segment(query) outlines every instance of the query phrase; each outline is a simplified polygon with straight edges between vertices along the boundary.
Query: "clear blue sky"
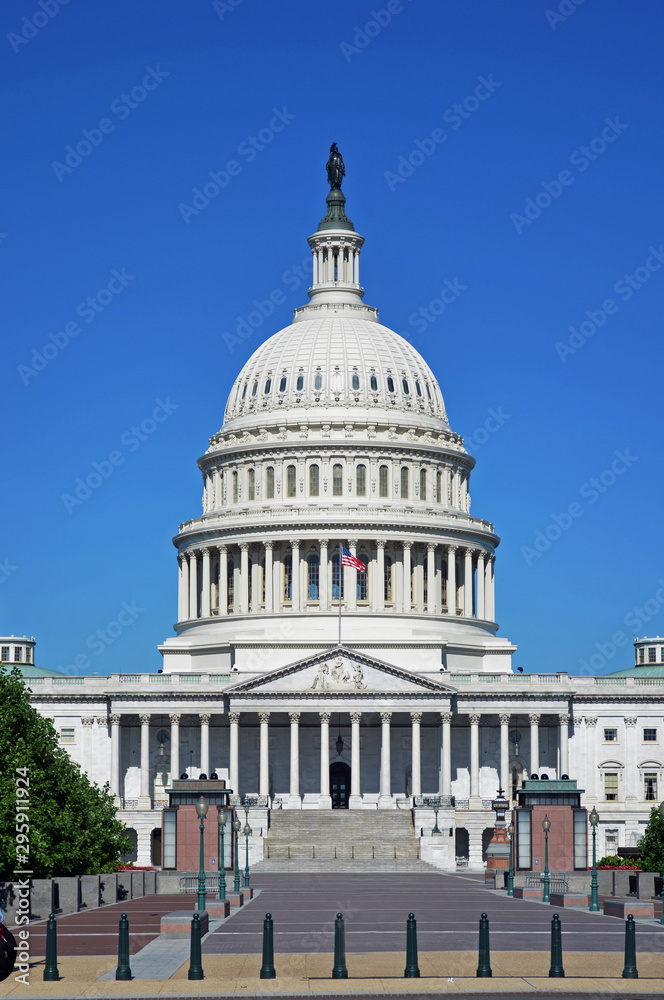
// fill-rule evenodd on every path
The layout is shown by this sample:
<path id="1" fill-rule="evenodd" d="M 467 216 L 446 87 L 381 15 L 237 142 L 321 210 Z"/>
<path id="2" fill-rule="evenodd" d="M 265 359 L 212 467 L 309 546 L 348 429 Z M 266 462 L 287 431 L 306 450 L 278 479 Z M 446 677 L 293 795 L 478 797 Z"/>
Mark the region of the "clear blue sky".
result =
<path id="1" fill-rule="evenodd" d="M 375 3 L 253 0 L 92 4 L 6 0 L 0 18 L 4 150 L 0 250 L 4 275 L 3 537 L 0 547 L 0 631 L 36 635 L 40 665 L 63 669 L 82 653 L 91 661 L 83 673 L 158 669 L 157 644 L 171 634 L 177 606 L 175 551 L 170 541 L 180 522 L 200 512 L 201 480 L 195 462 L 221 424 L 226 397 L 236 373 L 262 340 L 291 321 L 291 309 L 306 302 L 306 286 L 284 274 L 309 254 L 305 240 L 323 214 L 328 144 L 337 140 L 346 162 L 348 213 L 366 240 L 362 274 L 368 303 L 379 307 L 383 323 L 410 337 L 439 378 L 453 428 L 469 439 L 478 464 L 472 478 L 473 514 L 491 519 L 502 539 L 497 560 L 497 611 L 502 633 L 520 646 L 514 662 L 528 671 L 583 671 L 592 654 L 600 674 L 632 664 L 631 636 L 664 631 L 661 371 L 664 270 L 662 62 L 664 11 L 657 1 L 588 0 L 558 20 L 555 2 L 408 2 Z M 244 342 L 227 346 L 241 319 L 277 289 L 286 299 Z M 102 653 L 89 648 L 87 638 L 116 619 L 124 603 L 134 608 L 132 620 Z M 108 476 L 86 501 L 68 508 L 63 499 L 96 464 Z M 193 191 L 235 161 L 223 190 L 191 214 Z M 428 310 L 447 280 L 466 287 L 440 316 Z M 624 633 L 626 645 L 611 654 L 614 632 Z"/>

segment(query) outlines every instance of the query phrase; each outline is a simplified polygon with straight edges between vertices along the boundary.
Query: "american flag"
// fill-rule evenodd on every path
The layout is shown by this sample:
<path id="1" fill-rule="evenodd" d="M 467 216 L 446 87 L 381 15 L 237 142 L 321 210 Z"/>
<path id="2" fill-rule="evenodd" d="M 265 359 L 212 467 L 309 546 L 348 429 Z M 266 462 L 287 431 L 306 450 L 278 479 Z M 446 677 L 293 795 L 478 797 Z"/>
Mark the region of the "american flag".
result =
<path id="1" fill-rule="evenodd" d="M 341 546 L 342 556 L 342 565 L 354 568 L 359 572 L 365 572 L 366 568 L 365 564 L 351 553 L 345 546 Z"/>

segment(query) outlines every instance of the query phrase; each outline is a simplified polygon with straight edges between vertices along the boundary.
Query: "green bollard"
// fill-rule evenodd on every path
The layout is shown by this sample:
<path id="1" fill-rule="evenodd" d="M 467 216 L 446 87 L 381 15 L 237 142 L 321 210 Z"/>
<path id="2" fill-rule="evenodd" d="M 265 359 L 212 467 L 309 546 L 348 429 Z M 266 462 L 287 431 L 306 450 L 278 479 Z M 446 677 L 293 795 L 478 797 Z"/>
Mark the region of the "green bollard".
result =
<path id="1" fill-rule="evenodd" d="M 51 913 L 48 918 L 46 933 L 46 952 L 45 965 L 43 973 L 43 981 L 59 981 L 59 971 L 57 965 L 57 927 L 55 915 Z"/>
<path id="2" fill-rule="evenodd" d="M 561 925 L 559 916 L 556 912 L 553 916 L 551 924 L 551 964 L 549 972 L 549 977 L 563 978 L 565 974 L 562 962 L 562 952 Z"/>
<path id="3" fill-rule="evenodd" d="M 479 947 L 478 964 L 476 977 L 492 977 L 492 972 L 490 962 L 489 920 L 486 913 L 482 913 L 480 918 L 479 927 Z"/>
<path id="4" fill-rule="evenodd" d="M 418 965 L 417 931 L 414 913 L 410 912 L 408 916 L 407 923 L 406 960 L 406 965 L 404 973 L 404 978 L 420 978 L 420 971 Z"/>
<path id="5" fill-rule="evenodd" d="M 263 928 L 263 938 L 262 965 L 260 971 L 260 979 L 272 979 L 276 978 L 276 972 L 274 964 L 273 925 L 273 919 L 271 913 L 267 912 L 265 916 Z"/>
<path id="6" fill-rule="evenodd" d="M 625 963 L 621 978 L 638 979 L 638 972 L 636 964 L 636 953 L 635 926 L 633 914 L 628 914 L 625 925 Z"/>
<path id="7" fill-rule="evenodd" d="M 344 979 L 348 978 L 348 973 L 346 965 L 345 948 L 345 936 L 343 916 L 341 913 L 337 913 L 335 924 L 335 940 L 334 963 L 332 974 L 332 978 L 337 979 Z"/>
<path id="8" fill-rule="evenodd" d="M 194 912 L 191 924 L 190 953 L 190 964 L 188 972 L 188 980 L 204 980 L 204 974 L 201 962 L 201 934 L 200 917 L 198 912 Z"/>
<path id="9" fill-rule="evenodd" d="M 118 954 L 118 964 L 116 970 L 115 979 L 119 981 L 131 981 L 132 975 L 129 960 L 129 928 L 128 919 L 126 913 L 122 913 L 119 923 Z"/>

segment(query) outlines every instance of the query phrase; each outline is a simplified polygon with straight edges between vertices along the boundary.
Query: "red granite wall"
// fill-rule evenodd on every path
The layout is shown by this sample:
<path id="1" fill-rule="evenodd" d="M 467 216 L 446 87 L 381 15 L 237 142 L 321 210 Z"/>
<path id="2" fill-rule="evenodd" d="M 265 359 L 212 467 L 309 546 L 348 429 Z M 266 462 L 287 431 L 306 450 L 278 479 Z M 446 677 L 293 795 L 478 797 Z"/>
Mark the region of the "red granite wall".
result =
<path id="1" fill-rule="evenodd" d="M 533 871 L 544 872 L 545 856 L 545 839 L 542 823 L 546 814 L 551 822 L 548 841 L 549 871 L 574 871 L 574 811 L 569 805 L 558 806 L 532 806 L 532 845 L 531 866 Z"/>

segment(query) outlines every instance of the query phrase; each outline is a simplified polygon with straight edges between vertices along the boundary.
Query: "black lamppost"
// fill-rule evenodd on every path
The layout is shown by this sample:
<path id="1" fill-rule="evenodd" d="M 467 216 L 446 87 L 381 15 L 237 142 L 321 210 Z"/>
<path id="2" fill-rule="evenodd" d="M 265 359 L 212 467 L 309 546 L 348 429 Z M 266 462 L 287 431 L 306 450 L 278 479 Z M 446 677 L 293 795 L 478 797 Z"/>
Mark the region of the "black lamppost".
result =
<path id="1" fill-rule="evenodd" d="M 225 825 L 227 821 L 227 814 L 223 808 L 220 808 L 218 812 L 219 844 L 219 900 L 225 900 L 226 896 L 226 880 L 225 867 L 224 844 Z"/>
<path id="2" fill-rule="evenodd" d="M 235 858 L 234 879 L 234 892 L 239 894 L 240 888 L 240 877 L 239 856 L 238 839 L 241 826 L 240 820 L 236 818 L 232 825 L 234 833 Z"/>
<path id="3" fill-rule="evenodd" d="M 600 909 L 598 901 L 598 885 L 596 863 L 596 830 L 599 820 L 599 814 L 594 806 L 589 816 L 589 820 L 592 830 L 592 863 L 591 888 L 589 910 L 597 913 Z"/>
<path id="4" fill-rule="evenodd" d="M 200 864 L 198 878 L 198 894 L 197 909 L 201 911 L 205 910 L 206 904 L 206 883 L 205 870 L 204 847 L 204 826 L 205 820 L 208 810 L 208 803 L 202 795 L 196 805 L 196 812 L 200 819 Z"/>
<path id="5" fill-rule="evenodd" d="M 440 830 L 438 826 L 438 814 L 440 807 L 440 801 L 438 797 L 436 797 L 433 802 L 433 809 L 435 817 L 435 823 L 434 827 L 431 832 L 431 836 L 442 836 L 442 832 Z"/>
<path id="6" fill-rule="evenodd" d="M 548 862 L 548 836 L 551 824 L 547 814 L 541 824 L 545 837 L 545 863 L 543 877 L 543 893 L 542 902 L 550 903 L 550 878 Z"/>
<path id="7" fill-rule="evenodd" d="M 510 851 L 509 858 L 508 889 L 507 893 L 508 897 L 513 897 L 514 893 L 514 877 L 513 854 L 513 845 L 514 825 L 511 821 L 507 828 L 507 832 L 509 837 Z"/>
<path id="8" fill-rule="evenodd" d="M 244 827 L 243 834 L 245 838 L 245 860 L 244 883 L 244 887 L 250 887 L 249 851 L 249 838 L 252 834 L 252 830 L 247 821 Z"/>

